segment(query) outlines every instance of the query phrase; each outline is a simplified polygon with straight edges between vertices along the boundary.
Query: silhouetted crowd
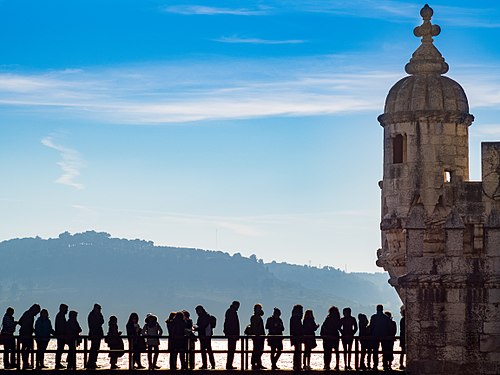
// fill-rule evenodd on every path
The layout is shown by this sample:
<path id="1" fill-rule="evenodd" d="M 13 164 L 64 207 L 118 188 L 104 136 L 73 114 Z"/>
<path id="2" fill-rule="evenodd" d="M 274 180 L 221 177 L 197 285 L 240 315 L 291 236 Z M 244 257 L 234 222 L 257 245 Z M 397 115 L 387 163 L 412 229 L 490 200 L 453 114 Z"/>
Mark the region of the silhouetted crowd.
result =
<path id="1" fill-rule="evenodd" d="M 357 321 L 349 307 L 344 308 L 341 316 L 338 308 L 333 306 L 329 309 L 328 314 L 321 326 L 317 324 L 312 309 L 304 311 L 302 305 L 294 305 L 289 323 L 290 342 L 293 347 L 293 370 L 311 370 L 311 352 L 317 345 L 316 338 L 321 338 L 323 342 L 324 370 L 331 370 L 332 353 L 335 353 L 335 370 L 339 370 L 340 354 L 339 345 L 342 341 L 344 366 L 347 371 L 352 369 L 351 360 L 355 335 L 359 336 L 360 349 L 359 370 L 378 369 L 380 348 L 382 353 L 382 363 L 384 370 L 391 370 L 394 359 L 394 345 L 397 327 L 390 312 L 384 310 L 382 305 L 377 305 L 376 312 L 369 320 L 365 314 L 358 314 Z M 47 310 L 34 303 L 16 322 L 13 307 L 8 307 L 2 321 L 0 344 L 4 346 L 3 357 L 5 369 L 17 369 L 15 331 L 19 324 L 18 336 L 22 369 L 34 368 L 29 362 L 30 354 L 34 348 L 33 337 L 36 342 L 36 369 L 46 368 L 44 359 L 48 344 L 52 337 L 56 339 L 55 369 L 76 370 L 76 350 L 82 341 L 77 311 L 68 311 L 67 304 L 61 304 L 53 327 Z M 201 369 L 208 369 L 209 360 L 211 369 L 215 369 L 215 360 L 211 342 L 217 318 L 209 313 L 199 304 L 195 309 L 197 316 L 196 325 L 186 310 L 171 313 L 165 322 L 168 334 L 169 369 L 176 369 L 179 362 L 181 370 L 192 370 L 195 366 L 195 342 L 199 339 L 202 364 Z M 283 333 L 285 329 L 280 309 L 275 308 L 264 324 L 262 304 L 255 304 L 249 324 L 244 328 L 244 334 L 250 336 L 253 343 L 251 359 L 252 370 L 263 370 L 262 359 L 266 338 L 270 351 L 271 366 L 273 370 L 279 369 L 278 362 L 283 350 Z M 126 333 L 134 369 L 146 369 L 141 362 L 141 353 L 147 353 L 148 370 L 159 369 L 158 363 L 160 340 L 163 330 L 155 314 L 147 314 L 142 325 L 137 313 L 132 312 L 126 324 Z M 103 338 L 109 348 L 110 369 L 118 369 L 117 360 L 125 354 L 124 344 L 116 315 L 109 317 L 107 335 L 103 329 L 105 321 L 99 304 L 95 304 L 88 317 L 90 347 L 85 368 L 92 370 L 98 368 L 97 360 Z M 225 313 L 223 331 L 227 341 L 227 370 L 237 369 L 233 366 L 237 343 L 240 339 L 239 302 L 233 301 Z M 398 368 L 404 369 L 405 341 L 405 327 L 404 308 L 401 308 L 400 335 L 401 354 Z M 61 364 L 63 352 L 67 352 L 66 367 Z"/>

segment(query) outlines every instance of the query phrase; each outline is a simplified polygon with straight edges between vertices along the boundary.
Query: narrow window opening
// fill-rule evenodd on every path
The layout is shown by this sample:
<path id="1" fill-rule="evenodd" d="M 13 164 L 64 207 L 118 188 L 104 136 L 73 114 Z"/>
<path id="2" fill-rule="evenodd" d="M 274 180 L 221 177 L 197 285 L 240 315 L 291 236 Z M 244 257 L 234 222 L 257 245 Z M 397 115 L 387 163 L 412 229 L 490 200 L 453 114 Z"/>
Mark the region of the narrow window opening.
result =
<path id="1" fill-rule="evenodd" d="M 407 153 L 406 147 L 407 149 L 406 140 L 406 135 L 398 134 L 396 136 L 392 138 L 393 163 L 396 164 L 402 163 L 406 162 L 406 151 Z"/>
<path id="2" fill-rule="evenodd" d="M 452 175 L 451 171 L 447 170 L 445 170 L 444 173 L 444 182 L 446 183 L 450 183 L 452 179 Z"/>

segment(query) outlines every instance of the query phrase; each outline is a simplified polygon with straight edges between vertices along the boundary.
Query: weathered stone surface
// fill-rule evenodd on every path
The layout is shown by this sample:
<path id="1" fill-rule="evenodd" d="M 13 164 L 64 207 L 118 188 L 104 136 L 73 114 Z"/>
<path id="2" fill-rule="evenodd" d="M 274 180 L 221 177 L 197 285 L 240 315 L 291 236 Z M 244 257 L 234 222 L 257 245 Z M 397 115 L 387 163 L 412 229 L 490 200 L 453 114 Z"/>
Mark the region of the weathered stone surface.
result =
<path id="1" fill-rule="evenodd" d="M 458 83 L 443 75 L 449 68 L 434 44 L 432 37 L 439 34 L 439 28 L 431 23 L 432 10 L 426 5 L 421 12 L 424 21 L 422 26 L 416 28 L 415 35 L 422 37 L 422 45 L 416 50 L 405 69 L 410 75 L 402 79 L 392 87 L 386 99 L 385 112 L 378 118 L 384 129 L 384 175 L 382 183 L 382 248 L 378 253 L 378 264 L 387 270 L 406 307 L 407 331 L 407 367 L 409 372 L 421 375 L 500 374 L 500 142 L 490 142 L 482 144 L 483 182 L 469 182 L 468 129 L 473 120 L 464 91 Z"/>

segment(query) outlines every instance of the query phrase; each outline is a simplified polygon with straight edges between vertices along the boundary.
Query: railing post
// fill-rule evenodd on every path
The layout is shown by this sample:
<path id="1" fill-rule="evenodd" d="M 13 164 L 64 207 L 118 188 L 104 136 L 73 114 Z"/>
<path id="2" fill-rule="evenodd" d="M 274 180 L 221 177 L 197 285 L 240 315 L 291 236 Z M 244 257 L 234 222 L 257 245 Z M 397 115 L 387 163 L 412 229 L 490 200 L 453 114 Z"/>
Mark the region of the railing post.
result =
<path id="1" fill-rule="evenodd" d="M 240 355 L 241 357 L 240 370 L 244 371 L 245 367 L 244 365 L 245 361 L 244 354 L 244 341 L 241 336 L 240 336 L 238 340 L 240 343 Z"/>
<path id="2" fill-rule="evenodd" d="M 35 347 L 34 342 L 35 344 L 34 338 L 30 338 L 31 342 L 30 359 L 31 357 L 30 363 L 32 368 L 34 368 L 36 367 L 35 356 Z"/>
<path id="3" fill-rule="evenodd" d="M 20 346 L 20 342 L 19 338 L 16 338 L 15 344 L 16 352 L 17 361 L 16 366 L 17 370 L 20 370 L 21 368 L 21 357 Z"/>
<path id="4" fill-rule="evenodd" d="M 359 368 L 359 341 L 357 336 L 355 336 L 355 361 L 354 366 L 355 364 L 355 369 L 358 370 Z"/>
<path id="5" fill-rule="evenodd" d="M 129 366 L 129 370 L 133 370 L 133 342 L 127 338 L 128 346 L 128 352 Z"/>
<path id="6" fill-rule="evenodd" d="M 83 340 L 84 346 L 84 368 L 88 367 L 87 366 L 88 356 L 88 343 L 86 335 Z"/>
<path id="7" fill-rule="evenodd" d="M 248 360 L 249 354 L 249 340 L 248 336 L 245 336 L 245 370 L 248 370 L 249 366 L 248 367 L 249 358 Z"/>

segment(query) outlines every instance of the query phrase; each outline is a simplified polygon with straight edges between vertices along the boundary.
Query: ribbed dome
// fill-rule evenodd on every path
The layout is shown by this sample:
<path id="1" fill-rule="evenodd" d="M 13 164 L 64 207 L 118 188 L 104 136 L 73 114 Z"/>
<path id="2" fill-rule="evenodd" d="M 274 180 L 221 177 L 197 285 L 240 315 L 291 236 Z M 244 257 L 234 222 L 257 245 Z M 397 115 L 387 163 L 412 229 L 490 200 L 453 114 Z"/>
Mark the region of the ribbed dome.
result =
<path id="1" fill-rule="evenodd" d="M 422 43 L 413 54 L 405 69 L 410 75 L 397 82 L 391 89 L 386 99 L 384 114 L 378 117 L 381 124 L 412 121 L 425 116 L 431 116 L 437 119 L 464 121 L 470 124 L 473 120 L 473 116 L 469 114 L 468 100 L 463 89 L 457 82 L 443 75 L 448 71 L 448 65 L 433 43 L 433 36 L 439 35 L 441 28 L 430 21 L 434 11 L 426 4 L 420 13 L 424 21 L 422 25 L 414 29 L 415 36 L 422 38 Z"/>
<path id="2" fill-rule="evenodd" d="M 456 81 L 444 76 L 433 74 L 419 74 L 406 77 L 397 82 L 390 90 L 386 100 L 384 112 L 387 114 L 392 114 L 400 112 L 417 111 L 437 111 L 458 112 L 468 114 L 469 108 L 467 98 L 463 88 Z"/>

